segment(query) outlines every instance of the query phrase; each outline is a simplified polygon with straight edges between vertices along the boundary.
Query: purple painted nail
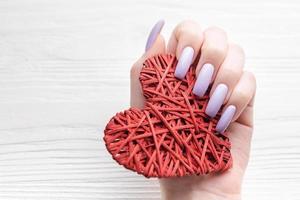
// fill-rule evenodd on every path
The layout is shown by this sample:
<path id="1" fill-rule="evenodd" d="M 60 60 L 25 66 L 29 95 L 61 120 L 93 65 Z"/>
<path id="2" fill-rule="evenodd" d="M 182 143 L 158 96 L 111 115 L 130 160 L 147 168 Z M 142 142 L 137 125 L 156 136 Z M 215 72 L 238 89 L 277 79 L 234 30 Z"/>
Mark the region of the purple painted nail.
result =
<path id="1" fill-rule="evenodd" d="M 148 51 L 152 46 L 157 38 L 157 37 L 161 31 L 163 27 L 165 22 L 163 21 L 165 20 L 159 20 L 153 27 L 151 30 L 146 43 L 145 51 Z"/>
<path id="2" fill-rule="evenodd" d="M 214 70 L 214 66 L 211 64 L 207 64 L 209 63 L 205 64 L 204 64 L 199 73 L 193 89 L 193 93 L 198 96 L 202 97 L 205 93 L 211 81 L 213 74 Z"/>
<path id="3" fill-rule="evenodd" d="M 230 123 L 236 111 L 236 107 L 233 105 L 231 105 L 226 108 L 226 109 L 223 113 L 217 124 L 216 129 L 217 132 L 222 133 L 223 133 Z"/>
<path id="4" fill-rule="evenodd" d="M 215 117 L 223 103 L 226 97 L 228 91 L 228 87 L 224 84 L 219 84 L 216 88 L 214 92 L 210 98 L 210 99 L 206 108 L 205 113 L 211 117 Z"/>
<path id="5" fill-rule="evenodd" d="M 182 52 L 178 61 L 175 71 L 175 77 L 180 78 L 178 79 L 183 79 L 188 71 L 189 68 L 192 63 L 192 61 L 194 54 L 194 50 L 193 48 L 188 46 L 189 47 L 185 47 Z"/>

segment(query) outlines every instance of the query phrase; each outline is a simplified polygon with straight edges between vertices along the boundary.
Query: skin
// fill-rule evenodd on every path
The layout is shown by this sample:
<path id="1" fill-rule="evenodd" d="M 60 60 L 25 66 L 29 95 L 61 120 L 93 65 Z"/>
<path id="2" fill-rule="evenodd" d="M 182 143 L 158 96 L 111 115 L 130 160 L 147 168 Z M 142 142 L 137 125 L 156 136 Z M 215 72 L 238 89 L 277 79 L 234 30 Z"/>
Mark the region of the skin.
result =
<path id="1" fill-rule="evenodd" d="M 251 140 L 253 132 L 253 106 L 256 87 L 256 83 L 254 75 L 250 72 L 243 70 L 245 59 L 245 55 L 243 50 L 240 46 L 228 42 L 226 34 L 222 29 L 215 27 L 211 27 L 205 30 L 201 29 L 200 25 L 193 21 L 184 21 L 176 26 L 167 45 L 162 35 L 159 35 L 150 49 L 141 56 L 133 65 L 131 69 L 131 107 L 143 108 L 145 100 L 142 94 L 141 87 L 138 79 L 142 64 L 147 58 L 159 53 L 174 53 L 178 59 L 184 47 L 189 46 L 195 50 L 195 54 L 193 60 L 198 63 L 196 71 L 197 75 L 204 63 L 210 63 L 214 65 L 213 85 L 210 96 L 218 84 L 223 83 L 227 85 L 229 90 L 225 102 L 225 108 L 229 105 L 235 105 L 237 109 L 232 121 L 227 129 L 232 145 L 231 152 L 234 160 L 232 169 L 224 173 L 209 175 L 203 177 L 195 176 L 188 176 L 180 178 L 159 179 L 162 193 L 162 199 L 168 200 L 170 199 L 175 200 L 180 199 L 191 200 L 195 199 L 200 200 L 218 199 L 219 200 L 232 200 L 241 199 L 241 188 L 244 174 L 248 163 L 250 150 Z"/>

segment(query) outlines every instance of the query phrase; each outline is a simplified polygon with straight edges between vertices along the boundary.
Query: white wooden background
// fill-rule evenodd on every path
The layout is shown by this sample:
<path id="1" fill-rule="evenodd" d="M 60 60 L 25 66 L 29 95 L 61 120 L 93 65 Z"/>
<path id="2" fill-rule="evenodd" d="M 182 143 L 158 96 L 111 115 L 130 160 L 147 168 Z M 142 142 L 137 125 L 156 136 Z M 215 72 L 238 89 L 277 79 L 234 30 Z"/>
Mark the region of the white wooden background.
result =
<path id="1" fill-rule="evenodd" d="M 147 35 L 152 25 L 160 18 L 167 20 L 163 32 L 167 38 L 176 23 L 188 18 L 198 20 L 203 26 L 216 25 L 225 28 L 232 39 L 243 46 L 247 54 L 247 68 L 255 72 L 258 80 L 258 92 L 256 100 L 256 127 L 253 141 L 252 156 L 243 187 L 243 199 L 248 200 L 256 199 L 269 200 L 283 199 L 292 200 L 300 199 L 300 94 L 300 1 L 276 0 L 221 1 L 203 0 L 184 1 L 174 0 L 165 1 L 157 0 L 146 1 L 132 0 L 122 1 L 104 0 L 0 0 L 0 200 L 19 199 L 45 200 L 50 199 L 160 199 L 159 188 L 156 180 L 147 180 L 118 166 L 106 152 L 102 140 L 104 125 L 113 114 L 129 106 L 129 70 L 131 65 L 143 52 Z"/>

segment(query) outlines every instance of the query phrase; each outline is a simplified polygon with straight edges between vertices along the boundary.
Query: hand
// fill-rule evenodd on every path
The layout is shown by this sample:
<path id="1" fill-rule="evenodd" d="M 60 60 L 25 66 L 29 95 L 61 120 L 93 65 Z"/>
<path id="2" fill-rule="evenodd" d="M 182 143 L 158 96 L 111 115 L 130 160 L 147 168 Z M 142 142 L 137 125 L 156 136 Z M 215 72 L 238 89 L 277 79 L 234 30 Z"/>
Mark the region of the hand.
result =
<path id="1" fill-rule="evenodd" d="M 214 117 L 224 103 L 221 117 L 216 128 L 221 134 L 226 128 L 232 145 L 233 168 L 226 172 L 219 174 L 208 175 L 203 177 L 195 176 L 188 176 L 180 178 L 172 178 L 160 179 L 160 183 L 162 192 L 163 199 L 182 199 L 186 200 L 195 199 L 199 200 L 203 199 L 207 200 L 212 199 L 227 199 L 233 200 L 241 198 L 241 188 L 243 177 L 249 158 L 250 146 L 253 129 L 253 106 L 256 87 L 255 76 L 251 73 L 243 70 L 245 60 L 245 56 L 242 48 L 235 44 L 229 43 L 225 32 L 221 29 L 216 27 L 212 27 L 202 31 L 199 25 L 192 21 L 184 21 L 176 26 L 166 47 L 164 39 L 160 32 L 164 24 L 164 21 L 159 21 L 153 28 L 149 36 L 146 47 L 146 51 L 138 61 L 133 66 L 131 70 L 131 107 L 143 108 L 145 102 L 138 77 L 144 60 L 156 54 L 163 53 L 171 53 L 176 55 L 178 62 L 175 73 L 176 78 L 183 78 L 188 69 L 193 62 L 198 62 L 196 70 L 197 78 L 193 91 L 196 95 L 201 96 L 205 93 L 210 83 L 213 83 L 210 93 L 210 99 L 205 112 L 210 116 Z"/>

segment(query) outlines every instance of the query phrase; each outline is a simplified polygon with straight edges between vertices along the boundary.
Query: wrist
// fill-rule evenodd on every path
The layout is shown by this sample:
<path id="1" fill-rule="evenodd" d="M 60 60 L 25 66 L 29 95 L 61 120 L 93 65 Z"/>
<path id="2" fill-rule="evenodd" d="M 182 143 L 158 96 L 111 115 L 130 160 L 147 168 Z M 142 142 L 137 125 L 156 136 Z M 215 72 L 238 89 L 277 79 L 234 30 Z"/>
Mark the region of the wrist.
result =
<path id="1" fill-rule="evenodd" d="M 181 199 L 188 200 L 241 200 L 241 195 L 239 194 L 222 194 L 206 191 L 181 191 L 183 190 L 177 191 L 171 191 L 163 189 L 161 189 L 161 194 L 162 200 L 183 200 Z"/>
<path id="2" fill-rule="evenodd" d="M 160 180 L 160 184 L 161 194 L 162 200 L 183 200 L 181 199 L 188 200 L 241 200 L 241 196 L 240 192 L 234 193 L 226 193 L 216 190 L 212 190 L 205 188 L 193 185 L 187 184 L 179 184 L 161 181 Z"/>
<path id="3" fill-rule="evenodd" d="M 162 200 L 183 200 L 181 199 L 188 200 L 241 200 L 241 198 L 240 194 L 231 195 L 225 194 L 215 194 L 211 192 L 203 191 L 198 191 L 186 192 L 186 191 L 178 193 L 179 192 L 173 192 L 162 190 L 161 189 L 161 194 Z"/>

